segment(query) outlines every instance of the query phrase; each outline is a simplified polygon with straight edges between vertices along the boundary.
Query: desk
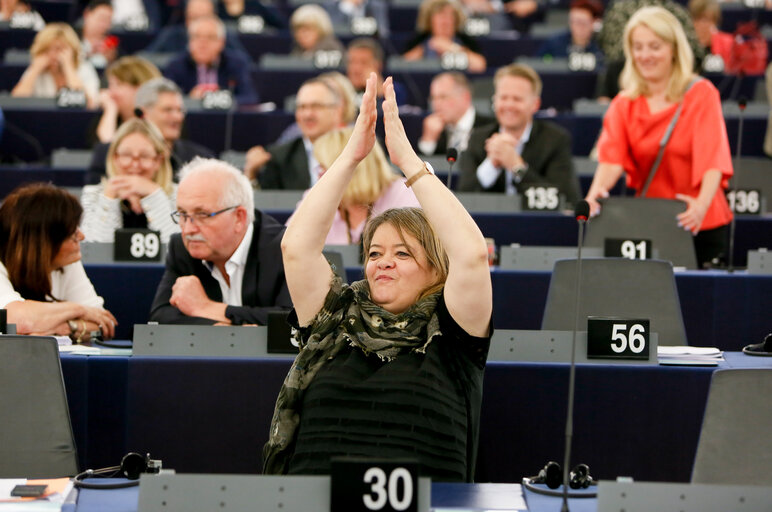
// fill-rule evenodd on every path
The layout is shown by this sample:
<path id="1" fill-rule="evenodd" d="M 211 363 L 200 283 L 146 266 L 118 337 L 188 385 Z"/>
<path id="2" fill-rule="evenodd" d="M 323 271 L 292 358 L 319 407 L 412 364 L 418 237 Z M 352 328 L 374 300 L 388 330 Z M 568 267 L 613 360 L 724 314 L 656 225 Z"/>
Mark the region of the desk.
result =
<path id="1" fill-rule="evenodd" d="M 292 359 L 177 358 L 62 355 L 61 359 L 81 465 L 92 468 L 113 465 L 128 451 L 148 452 L 179 472 L 220 473 L 257 473 L 260 469 L 260 454 L 267 435 L 276 396 Z M 650 481 L 685 481 L 689 479 L 710 380 L 714 368 L 605 366 L 581 364 L 577 370 L 573 461 L 589 463 L 594 477 L 608 479 L 623 474 Z M 568 364 L 489 362 L 485 373 L 477 481 L 519 482 L 521 477 L 536 473 L 549 460 L 562 460 Z M 772 366 L 771 359 L 728 353 L 720 368 Z"/>
<path id="2" fill-rule="evenodd" d="M 520 491 L 519 484 L 495 484 L 491 483 L 473 484 L 465 484 L 433 482 L 431 488 L 431 507 L 436 508 L 461 508 L 467 510 L 515 510 L 512 506 L 515 498 Z M 137 512 L 139 489 L 135 487 L 108 491 L 80 490 L 77 507 L 64 508 L 64 512 L 102 512 L 106 510 L 113 512 Z M 538 495 L 530 491 L 524 491 L 528 507 L 531 512 L 552 512 L 560 507 L 561 499 Z M 597 510 L 597 499 L 569 499 L 569 507 L 572 512 L 589 512 Z M 105 483 L 123 481 L 118 479 L 105 479 L 101 480 L 89 479 L 89 482 Z"/>

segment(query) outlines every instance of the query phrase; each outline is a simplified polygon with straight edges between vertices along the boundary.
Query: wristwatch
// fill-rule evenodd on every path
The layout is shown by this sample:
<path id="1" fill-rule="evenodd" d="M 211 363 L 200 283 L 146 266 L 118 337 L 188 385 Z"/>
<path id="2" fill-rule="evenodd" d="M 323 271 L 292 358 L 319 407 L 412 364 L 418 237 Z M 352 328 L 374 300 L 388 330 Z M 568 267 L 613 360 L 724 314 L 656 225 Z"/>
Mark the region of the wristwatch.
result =
<path id="1" fill-rule="evenodd" d="M 524 161 L 520 164 L 515 166 L 512 171 L 513 176 L 513 180 L 515 184 L 519 184 L 522 180 L 524 176 L 527 172 L 529 168 L 527 162 Z"/>
<path id="2" fill-rule="evenodd" d="M 70 329 L 70 335 L 71 337 L 75 335 L 76 334 L 78 329 L 78 325 L 76 321 L 74 320 L 68 320 L 67 322 Z"/>

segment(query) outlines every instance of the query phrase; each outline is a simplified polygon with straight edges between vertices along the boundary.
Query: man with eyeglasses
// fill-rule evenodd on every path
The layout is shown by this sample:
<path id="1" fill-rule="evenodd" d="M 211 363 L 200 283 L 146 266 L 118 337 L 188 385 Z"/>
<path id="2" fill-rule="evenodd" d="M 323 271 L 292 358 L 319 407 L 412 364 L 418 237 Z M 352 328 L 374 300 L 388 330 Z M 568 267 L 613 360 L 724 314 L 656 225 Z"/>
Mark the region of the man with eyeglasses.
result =
<path id="1" fill-rule="evenodd" d="M 171 237 L 168 247 L 165 272 L 157 290 L 151 309 L 150 320 L 165 324 L 237 325 L 246 324 L 266 325 L 269 311 L 290 310 L 291 303 L 284 274 L 280 244 L 285 228 L 273 218 L 254 208 L 253 191 L 249 182 L 238 169 L 220 160 L 197 158 L 183 167 L 177 195 L 177 210 L 171 215 L 180 226 L 182 233 Z"/>
<path id="2" fill-rule="evenodd" d="M 151 122 L 158 127 L 170 150 L 170 160 L 176 174 L 184 164 L 197 156 L 211 158 L 215 156 L 211 150 L 201 145 L 186 139 L 181 138 L 185 116 L 185 112 L 182 94 L 178 86 L 169 79 L 158 77 L 150 80 L 142 84 L 137 91 L 135 97 L 135 109 L 142 113 L 143 118 Z M 109 143 L 95 145 L 92 157 L 87 173 L 87 184 L 98 184 L 106 172 L 106 160 L 109 147 Z"/>
<path id="3" fill-rule="evenodd" d="M 315 184 L 321 172 L 320 166 L 313 155 L 313 143 L 321 135 L 344 126 L 343 102 L 339 92 L 327 82 L 317 77 L 304 82 L 298 91 L 296 98 L 295 118 L 302 136 L 282 145 L 274 146 L 262 151 L 262 157 L 253 157 L 263 148 L 257 147 L 248 152 L 245 170 L 246 175 L 254 175 L 259 167 L 264 164 L 257 177 L 262 189 L 306 190 Z"/>

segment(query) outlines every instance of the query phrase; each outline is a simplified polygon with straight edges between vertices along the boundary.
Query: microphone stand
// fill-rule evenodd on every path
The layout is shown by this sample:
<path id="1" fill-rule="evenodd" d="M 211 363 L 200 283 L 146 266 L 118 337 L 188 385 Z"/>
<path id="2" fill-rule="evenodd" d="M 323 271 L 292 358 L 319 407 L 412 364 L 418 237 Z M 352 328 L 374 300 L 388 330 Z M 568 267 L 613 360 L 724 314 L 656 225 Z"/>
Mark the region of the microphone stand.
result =
<path id="1" fill-rule="evenodd" d="M 451 147 L 447 149 L 446 159 L 449 164 L 449 169 L 446 186 L 450 190 L 451 188 L 451 180 L 453 165 L 456 161 L 458 156 L 458 152 L 456 148 Z"/>
<path id="2" fill-rule="evenodd" d="M 561 512 L 569 512 L 568 504 L 569 470 L 573 429 L 573 417 L 575 386 L 575 366 L 576 339 L 579 326 L 579 313 L 581 278 L 581 253 L 583 242 L 585 223 L 589 215 L 589 204 L 585 201 L 580 201 L 576 207 L 576 217 L 579 224 L 575 292 L 575 307 L 574 314 L 575 320 L 572 338 L 571 363 L 570 369 L 566 426 L 565 431 L 565 443 L 563 467 L 563 498 Z"/>
<path id="3" fill-rule="evenodd" d="M 738 107 L 740 111 L 738 131 L 737 152 L 737 160 L 735 168 L 735 175 L 732 181 L 731 191 L 733 192 L 735 206 L 737 201 L 736 193 L 738 188 L 739 174 L 741 158 L 741 151 L 744 115 L 746 104 L 746 98 L 739 98 L 738 103 Z M 728 271 L 730 274 L 734 271 L 733 261 L 734 245 L 736 221 L 736 214 L 733 210 L 730 224 L 729 235 L 728 261 L 727 259 Z"/>

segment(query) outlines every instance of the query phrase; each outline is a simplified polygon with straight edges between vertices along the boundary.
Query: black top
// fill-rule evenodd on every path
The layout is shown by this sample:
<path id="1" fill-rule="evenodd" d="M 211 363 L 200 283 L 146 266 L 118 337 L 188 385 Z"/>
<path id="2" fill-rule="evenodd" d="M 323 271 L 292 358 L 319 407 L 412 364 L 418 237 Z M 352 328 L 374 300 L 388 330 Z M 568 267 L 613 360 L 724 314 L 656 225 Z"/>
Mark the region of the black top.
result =
<path id="1" fill-rule="evenodd" d="M 349 346 L 322 367 L 305 392 L 300 411 L 300 424 L 289 468 L 289 474 L 330 474 L 330 457 L 343 455 L 385 458 L 413 458 L 419 461 L 421 475 L 442 481 L 473 481 L 475 465 L 484 368 L 491 336 L 481 338 L 470 336 L 451 317 L 441 296 L 437 306 L 437 313 L 442 335 L 435 337 L 424 354 L 414 352 L 398 356 L 388 364 L 374 355 L 367 356 L 362 350 Z"/>

